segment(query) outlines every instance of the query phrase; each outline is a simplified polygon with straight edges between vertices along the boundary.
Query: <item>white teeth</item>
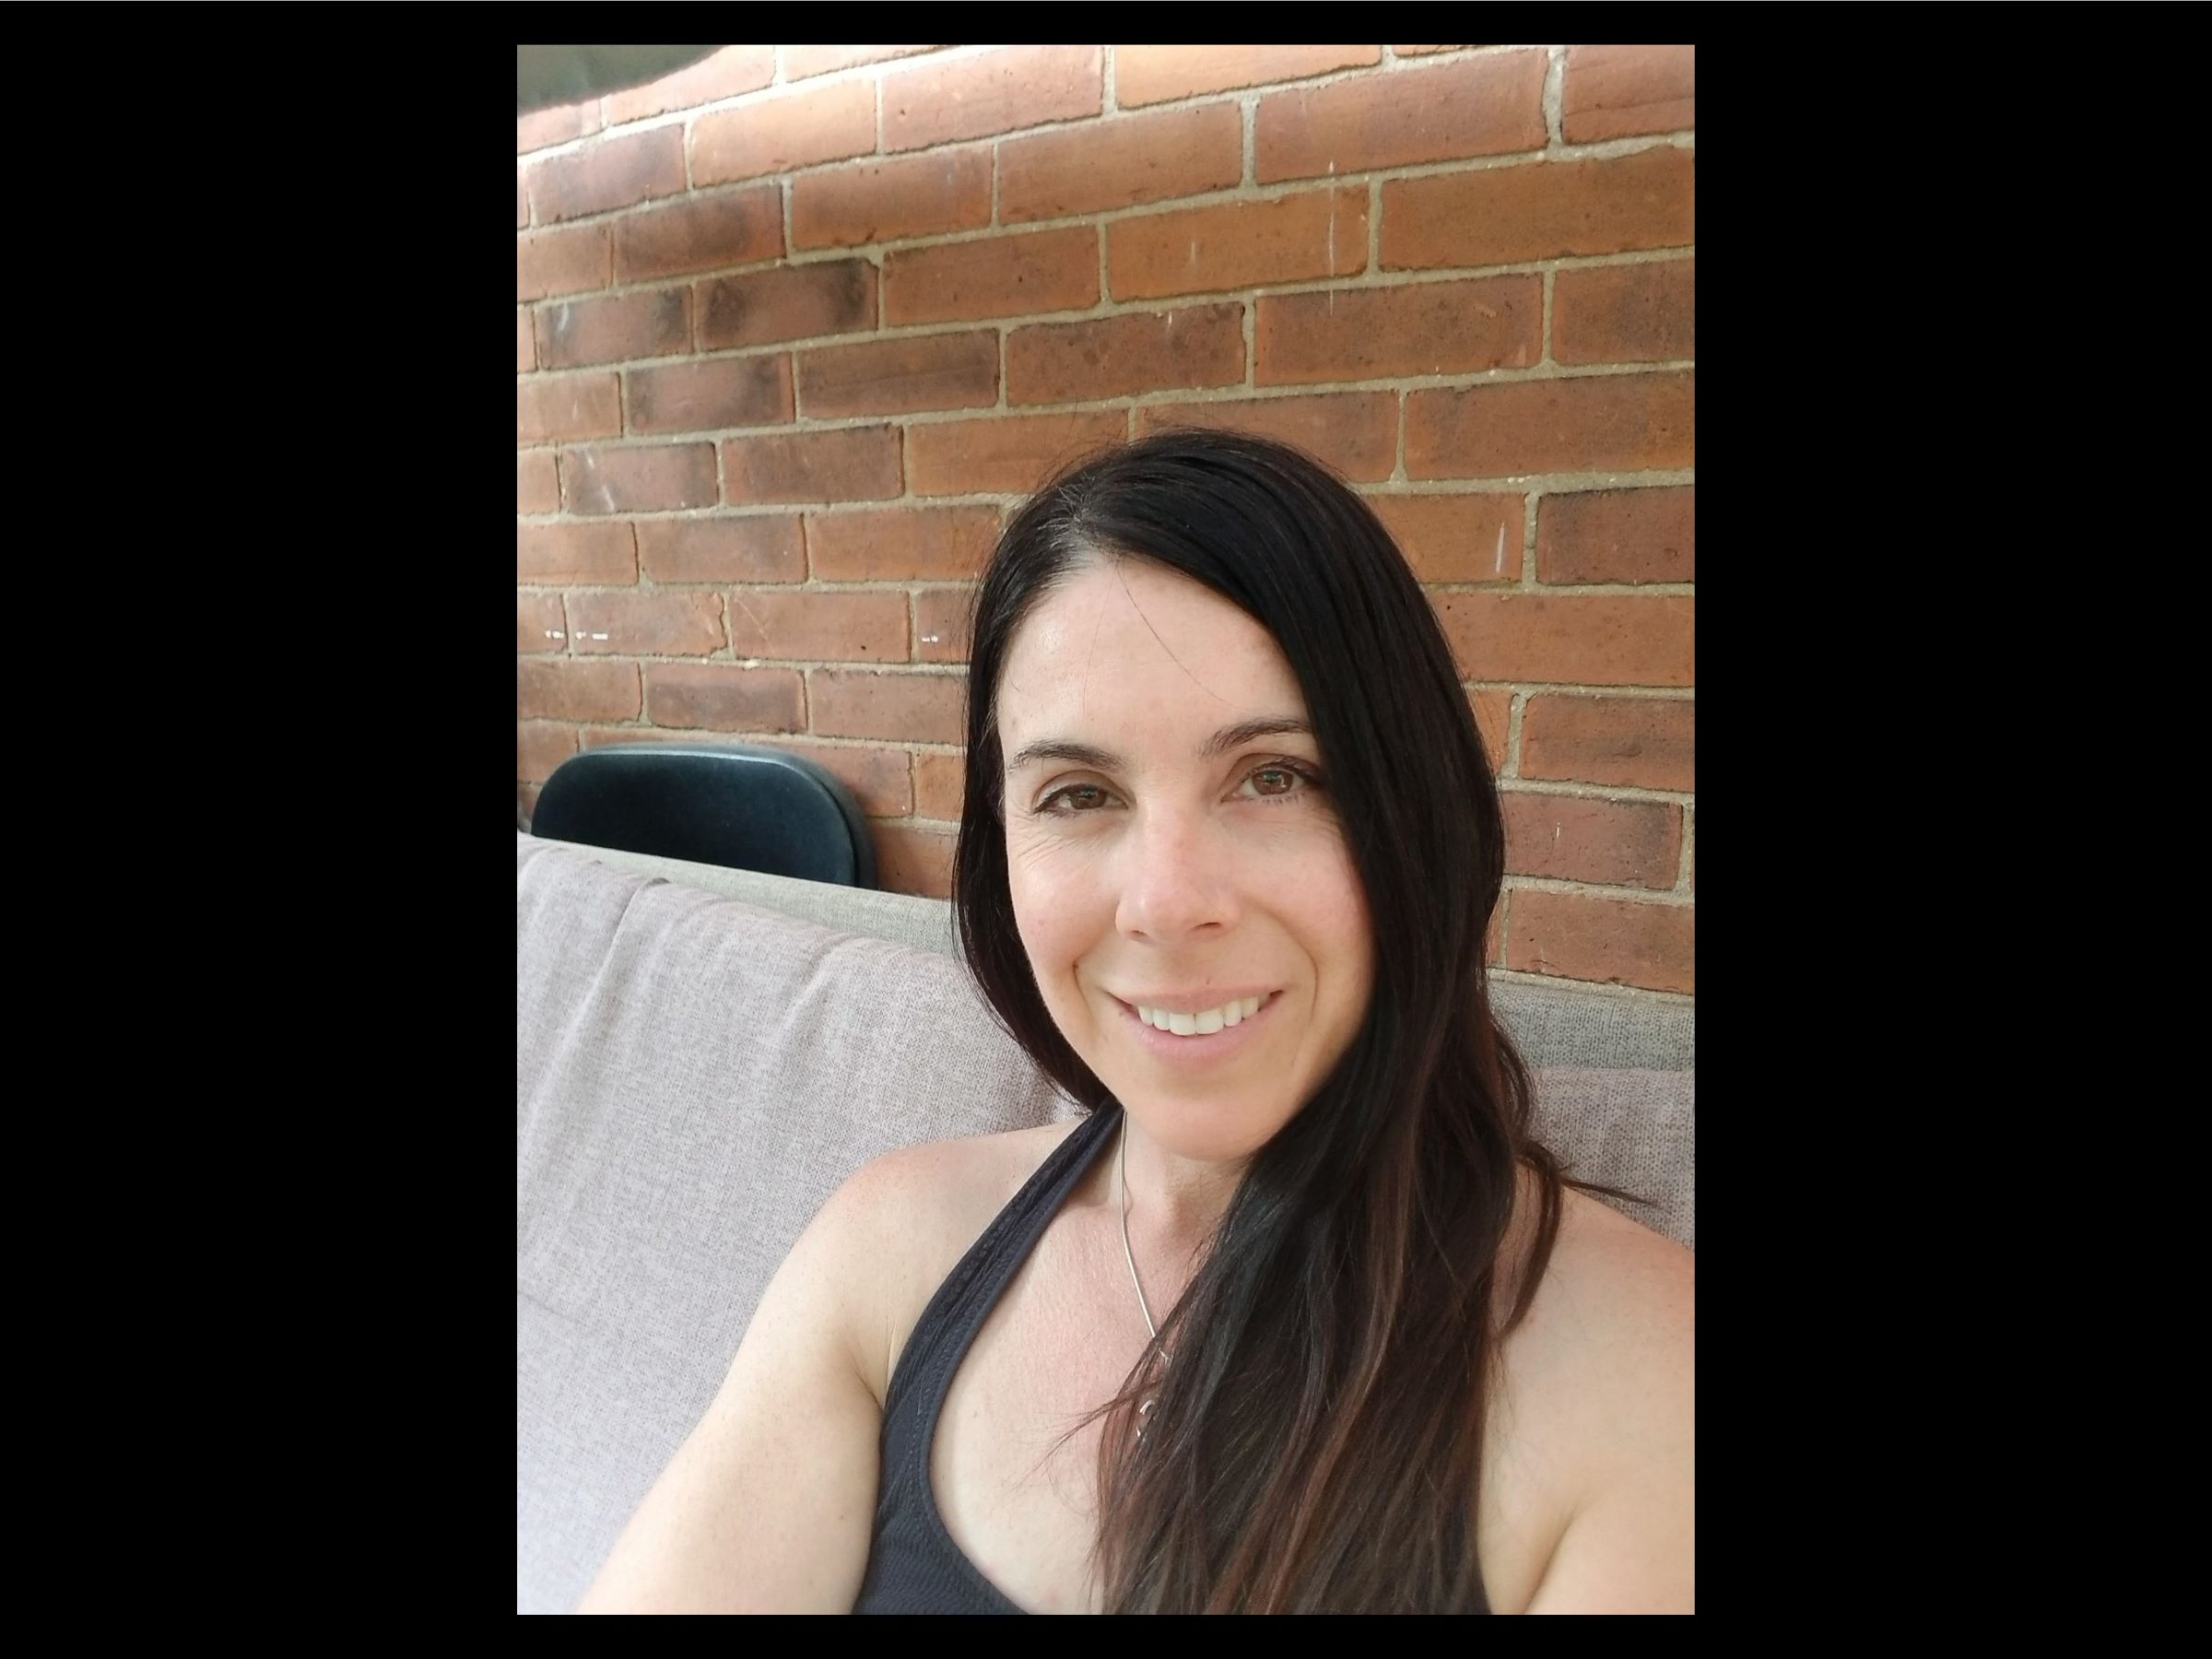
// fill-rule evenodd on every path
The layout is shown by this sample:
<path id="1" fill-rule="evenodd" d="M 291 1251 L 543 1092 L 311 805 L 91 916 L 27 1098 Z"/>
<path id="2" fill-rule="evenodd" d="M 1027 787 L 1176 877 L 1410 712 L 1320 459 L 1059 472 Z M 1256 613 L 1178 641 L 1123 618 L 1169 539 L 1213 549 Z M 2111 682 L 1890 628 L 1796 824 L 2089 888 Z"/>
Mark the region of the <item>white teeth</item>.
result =
<path id="1" fill-rule="evenodd" d="M 1263 999 L 1256 995 L 1243 999 L 1242 1011 L 1244 1018 L 1250 1018 L 1256 1013 Z"/>
<path id="2" fill-rule="evenodd" d="M 1244 1006 L 1242 1002 L 1235 1002 L 1225 1006 L 1222 1011 L 1222 1025 L 1232 1027 L 1240 1023 L 1244 1017 Z"/>
<path id="3" fill-rule="evenodd" d="M 1135 1008 L 1140 1019 L 1157 1029 L 1183 1036 L 1214 1033 L 1253 1017 L 1265 998 L 1262 996 L 1251 996 L 1198 1013 L 1174 1012 L 1138 1005 Z"/>
<path id="4" fill-rule="evenodd" d="M 1211 1034 L 1221 1030 L 1224 1022 L 1224 1010 L 1215 1009 L 1203 1012 L 1194 1017 L 1194 1029 L 1198 1034 Z"/>
<path id="5" fill-rule="evenodd" d="M 1173 1012 L 1169 1015 L 1169 1028 L 1173 1034 L 1182 1036 L 1194 1035 L 1197 1030 L 1196 1017 L 1189 1013 Z"/>

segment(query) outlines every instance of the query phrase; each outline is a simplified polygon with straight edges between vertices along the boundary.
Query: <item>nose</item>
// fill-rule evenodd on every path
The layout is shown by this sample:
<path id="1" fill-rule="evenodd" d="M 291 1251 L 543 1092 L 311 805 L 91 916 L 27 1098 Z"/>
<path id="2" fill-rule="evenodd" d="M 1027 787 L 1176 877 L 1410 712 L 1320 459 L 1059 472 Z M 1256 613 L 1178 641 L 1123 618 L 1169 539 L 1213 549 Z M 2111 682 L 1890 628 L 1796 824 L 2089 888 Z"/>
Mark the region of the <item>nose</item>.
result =
<path id="1" fill-rule="evenodd" d="M 1230 840 L 1202 815 L 1168 810 L 1138 808 L 1135 833 L 1124 838 L 1117 926 L 1124 935 L 1162 945 L 1228 931 L 1238 916 L 1237 867 Z"/>

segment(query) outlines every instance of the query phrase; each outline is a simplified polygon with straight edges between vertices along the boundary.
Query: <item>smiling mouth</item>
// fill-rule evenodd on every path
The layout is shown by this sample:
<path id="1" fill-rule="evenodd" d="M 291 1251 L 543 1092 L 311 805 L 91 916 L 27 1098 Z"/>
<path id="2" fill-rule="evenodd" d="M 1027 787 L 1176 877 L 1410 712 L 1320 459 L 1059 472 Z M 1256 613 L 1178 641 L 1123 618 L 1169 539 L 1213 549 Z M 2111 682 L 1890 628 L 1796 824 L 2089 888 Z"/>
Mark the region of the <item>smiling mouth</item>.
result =
<path id="1" fill-rule="evenodd" d="M 1179 1037 L 1207 1036 L 1234 1027 L 1253 1017 L 1281 994 L 1277 991 L 1234 1000 L 1207 1009 L 1195 1011 L 1174 1011 L 1142 1004 L 1123 1003 L 1140 1021 L 1159 1030 Z"/>

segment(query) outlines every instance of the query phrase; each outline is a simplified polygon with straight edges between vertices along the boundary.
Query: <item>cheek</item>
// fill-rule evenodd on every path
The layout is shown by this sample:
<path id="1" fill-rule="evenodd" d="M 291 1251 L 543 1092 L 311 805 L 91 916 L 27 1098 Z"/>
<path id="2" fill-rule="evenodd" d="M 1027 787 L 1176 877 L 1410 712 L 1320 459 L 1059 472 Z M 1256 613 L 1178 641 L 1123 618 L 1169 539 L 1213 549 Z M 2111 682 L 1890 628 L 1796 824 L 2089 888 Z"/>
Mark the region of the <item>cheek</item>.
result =
<path id="1" fill-rule="evenodd" d="M 1041 986 L 1049 996 L 1068 979 L 1074 962 L 1095 944 L 1099 935 L 1100 900 L 1095 874 L 1082 861 L 1068 857 L 1066 849 L 1042 841 L 1008 841 L 1008 890 L 1020 938 Z"/>

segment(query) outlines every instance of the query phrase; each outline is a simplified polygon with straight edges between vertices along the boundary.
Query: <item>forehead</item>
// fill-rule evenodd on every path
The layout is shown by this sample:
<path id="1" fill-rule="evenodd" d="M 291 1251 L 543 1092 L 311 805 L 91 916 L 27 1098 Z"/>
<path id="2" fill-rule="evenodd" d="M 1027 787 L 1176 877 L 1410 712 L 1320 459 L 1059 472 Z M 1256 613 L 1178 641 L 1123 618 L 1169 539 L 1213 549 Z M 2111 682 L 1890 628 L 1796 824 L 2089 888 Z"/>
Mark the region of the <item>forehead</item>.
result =
<path id="1" fill-rule="evenodd" d="M 1135 732 L 1213 730 L 1225 723 L 1256 716 L 1307 713 L 1295 677 L 1272 636 L 1254 619 L 1210 589 L 1146 559 L 1124 559 L 1088 564 L 1059 583 L 1034 606 L 1014 633 L 1001 676 L 996 713 L 1004 751 L 1042 736 L 1082 738 Z"/>

